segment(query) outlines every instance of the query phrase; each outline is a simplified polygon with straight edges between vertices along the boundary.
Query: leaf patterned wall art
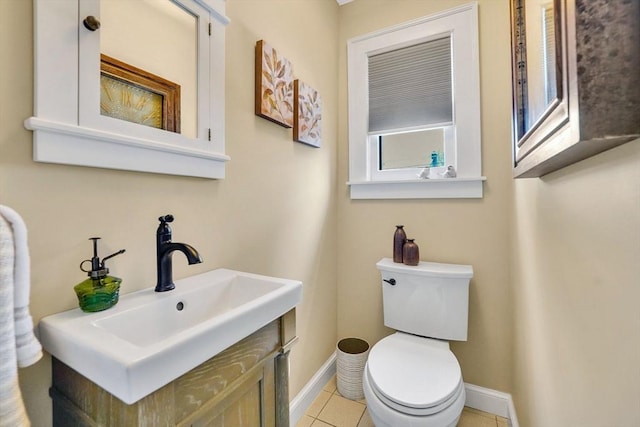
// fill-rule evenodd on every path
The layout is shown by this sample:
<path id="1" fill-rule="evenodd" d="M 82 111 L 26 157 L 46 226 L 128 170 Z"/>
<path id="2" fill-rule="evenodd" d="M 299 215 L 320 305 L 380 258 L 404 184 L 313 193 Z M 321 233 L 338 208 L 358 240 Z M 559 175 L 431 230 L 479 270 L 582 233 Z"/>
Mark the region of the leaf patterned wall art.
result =
<path id="1" fill-rule="evenodd" d="M 322 117 L 321 110 L 322 105 L 320 96 L 317 91 L 310 86 L 299 80 L 294 80 L 294 89 L 295 109 L 296 113 L 294 121 L 294 140 L 317 147 L 321 146 L 321 121 Z"/>
<path id="2" fill-rule="evenodd" d="M 262 40 L 256 43 L 255 62 L 255 114 L 287 128 L 292 128 L 294 120 L 294 111 L 293 70 L 292 64 L 285 58 L 279 55 L 276 50 Z"/>

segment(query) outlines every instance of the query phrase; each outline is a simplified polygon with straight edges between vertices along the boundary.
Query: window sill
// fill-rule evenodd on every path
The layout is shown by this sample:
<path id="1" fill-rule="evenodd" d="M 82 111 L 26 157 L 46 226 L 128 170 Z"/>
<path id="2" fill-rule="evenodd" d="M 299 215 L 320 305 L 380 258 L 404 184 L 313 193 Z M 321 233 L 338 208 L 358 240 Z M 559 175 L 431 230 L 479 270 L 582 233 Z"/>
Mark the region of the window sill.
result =
<path id="1" fill-rule="evenodd" d="M 480 177 L 466 178 L 454 178 L 426 179 L 399 181 L 360 181 L 347 183 L 350 187 L 350 195 L 351 199 L 420 199 L 443 198 L 483 198 L 483 182 L 487 180 L 485 176 Z"/>

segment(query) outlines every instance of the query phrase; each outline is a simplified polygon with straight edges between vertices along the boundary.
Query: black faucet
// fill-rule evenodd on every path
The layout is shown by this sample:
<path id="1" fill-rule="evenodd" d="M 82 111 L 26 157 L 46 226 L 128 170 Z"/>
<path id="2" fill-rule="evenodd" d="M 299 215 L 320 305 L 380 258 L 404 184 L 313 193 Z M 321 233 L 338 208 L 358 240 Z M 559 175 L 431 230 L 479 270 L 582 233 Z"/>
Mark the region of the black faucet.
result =
<path id="1" fill-rule="evenodd" d="M 157 258 L 157 284 L 155 290 L 157 292 L 162 292 L 169 291 L 175 288 L 172 278 L 172 253 L 177 250 L 185 254 L 189 265 L 203 262 L 197 250 L 188 244 L 172 242 L 172 230 L 168 223 L 173 222 L 174 218 L 171 214 L 159 217 L 160 224 L 157 230 L 156 236 Z"/>

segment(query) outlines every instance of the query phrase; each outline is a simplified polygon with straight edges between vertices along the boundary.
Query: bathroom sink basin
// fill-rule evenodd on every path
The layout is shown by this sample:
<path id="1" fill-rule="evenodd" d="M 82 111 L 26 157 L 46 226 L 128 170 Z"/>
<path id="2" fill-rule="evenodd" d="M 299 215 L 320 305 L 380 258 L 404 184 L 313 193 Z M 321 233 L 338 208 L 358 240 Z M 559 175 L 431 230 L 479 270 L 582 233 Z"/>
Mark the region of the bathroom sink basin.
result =
<path id="1" fill-rule="evenodd" d="M 223 269 L 219 269 L 176 281 L 176 287 L 173 291 L 157 293 L 151 288 L 123 295 L 114 308 L 95 313 L 88 313 L 75 309 L 43 318 L 39 324 L 39 337 L 43 346 L 49 353 L 126 403 L 131 404 L 167 384 L 289 311 L 301 301 L 302 285 L 300 281 L 282 279 Z"/>

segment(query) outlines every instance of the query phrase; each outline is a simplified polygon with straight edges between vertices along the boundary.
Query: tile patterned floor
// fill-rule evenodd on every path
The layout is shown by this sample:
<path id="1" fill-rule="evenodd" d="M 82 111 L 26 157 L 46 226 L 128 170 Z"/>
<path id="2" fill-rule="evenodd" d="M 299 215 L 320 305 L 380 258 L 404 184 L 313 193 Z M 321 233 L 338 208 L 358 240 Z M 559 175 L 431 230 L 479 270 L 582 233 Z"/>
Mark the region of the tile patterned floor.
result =
<path id="1" fill-rule="evenodd" d="M 353 401 L 342 397 L 337 390 L 335 375 L 326 385 L 305 414 L 296 425 L 296 427 L 375 427 L 366 408 L 365 400 Z M 509 427 L 508 420 L 504 418 L 470 408 L 465 407 L 457 427 Z"/>

